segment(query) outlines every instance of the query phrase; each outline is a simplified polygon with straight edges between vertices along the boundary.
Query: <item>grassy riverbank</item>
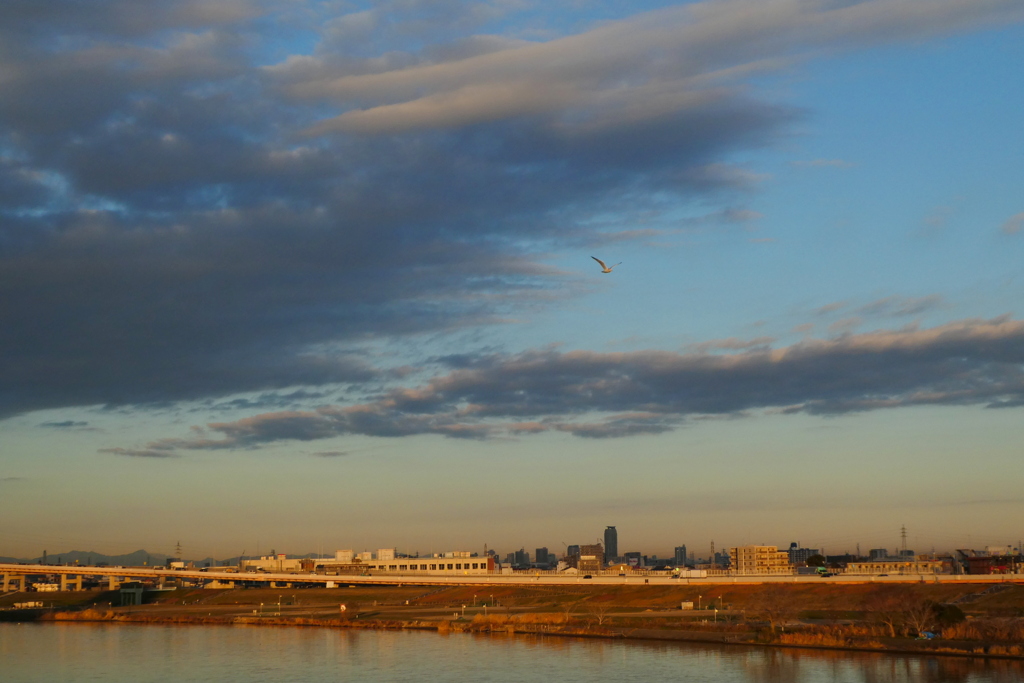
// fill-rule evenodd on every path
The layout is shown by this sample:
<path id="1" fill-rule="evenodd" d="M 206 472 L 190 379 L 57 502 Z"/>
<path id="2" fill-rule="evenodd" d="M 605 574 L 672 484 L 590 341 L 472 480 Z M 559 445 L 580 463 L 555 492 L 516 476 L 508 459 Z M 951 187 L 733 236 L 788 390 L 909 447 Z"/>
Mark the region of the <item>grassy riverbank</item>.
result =
<path id="1" fill-rule="evenodd" d="M 733 585 L 715 584 L 661 587 L 633 586 L 502 587 L 482 592 L 480 587 L 359 587 L 328 589 L 187 589 L 149 594 L 149 604 L 116 608 L 120 595 L 115 591 L 81 593 L 19 594 L 0 597 L 0 609 L 30 599 L 44 601 L 44 610 L 0 611 L 0 619 L 142 623 L 276 625 L 387 629 L 435 629 L 442 632 L 527 633 L 572 636 L 697 641 L 756 645 L 1024 658 L 1024 587 L 1011 584 L 919 584 L 893 586 L 814 584 Z M 930 640 L 917 639 L 924 630 L 935 635 Z M 702 609 L 679 609 L 687 601 Z"/>

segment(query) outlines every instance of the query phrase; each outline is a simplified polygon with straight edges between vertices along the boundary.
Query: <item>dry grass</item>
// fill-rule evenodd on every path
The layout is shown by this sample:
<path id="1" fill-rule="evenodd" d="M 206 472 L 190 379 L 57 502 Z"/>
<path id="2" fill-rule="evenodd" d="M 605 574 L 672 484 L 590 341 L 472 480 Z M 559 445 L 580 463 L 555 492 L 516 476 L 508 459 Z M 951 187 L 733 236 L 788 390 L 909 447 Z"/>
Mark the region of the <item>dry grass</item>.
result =
<path id="1" fill-rule="evenodd" d="M 1024 643 L 1024 619 L 974 619 L 943 628 L 941 632 L 942 638 L 953 640 L 977 640 L 1013 642 Z"/>
<path id="2" fill-rule="evenodd" d="M 777 635 L 776 641 L 780 643 L 795 645 L 801 645 L 821 647 L 837 647 L 841 648 L 851 646 L 850 638 L 842 634 L 834 632 L 790 632 Z"/>
<path id="3" fill-rule="evenodd" d="M 485 626 L 502 628 L 512 625 L 526 624 L 533 625 L 543 624 L 550 625 L 566 624 L 570 621 L 563 614 L 541 613 L 528 613 L 512 615 L 476 615 L 470 622 L 476 626 Z"/>

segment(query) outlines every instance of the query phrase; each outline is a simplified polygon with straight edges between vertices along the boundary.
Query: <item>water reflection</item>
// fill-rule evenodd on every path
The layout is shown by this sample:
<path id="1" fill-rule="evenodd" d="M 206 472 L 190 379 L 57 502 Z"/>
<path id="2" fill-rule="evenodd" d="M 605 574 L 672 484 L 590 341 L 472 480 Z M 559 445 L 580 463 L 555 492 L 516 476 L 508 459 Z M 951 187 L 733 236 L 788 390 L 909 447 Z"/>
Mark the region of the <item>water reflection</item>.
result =
<path id="1" fill-rule="evenodd" d="M 1024 678 L 1024 666 L 1021 662 L 1004 660 L 989 660 L 960 657 L 926 657 L 811 650 L 777 650 L 765 649 L 746 658 L 745 668 L 751 683 L 791 683 L 795 681 L 826 681 L 862 683 L 1020 683 Z"/>
<path id="2" fill-rule="evenodd" d="M 0 624 L 0 655 L 4 683 L 62 680 L 147 683 L 177 678 L 249 683 L 294 681 L 397 680 L 433 673 L 443 680 L 486 677 L 488 681 L 584 683 L 601 680 L 645 678 L 686 683 L 1019 683 L 1024 680 L 1024 664 L 1019 661 L 907 656 L 682 643 L 456 634 L 445 636 L 430 632 L 384 632 L 303 628 L 54 624 Z"/>

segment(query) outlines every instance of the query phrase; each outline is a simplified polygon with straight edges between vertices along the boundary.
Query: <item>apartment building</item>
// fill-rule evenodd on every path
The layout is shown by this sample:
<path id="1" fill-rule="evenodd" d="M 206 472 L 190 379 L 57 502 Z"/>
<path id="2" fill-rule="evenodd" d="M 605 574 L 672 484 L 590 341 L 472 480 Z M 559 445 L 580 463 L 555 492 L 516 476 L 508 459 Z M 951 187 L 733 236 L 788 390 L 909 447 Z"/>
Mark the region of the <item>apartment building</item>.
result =
<path id="1" fill-rule="evenodd" d="M 729 554 L 733 573 L 741 575 L 775 574 L 792 574 L 793 570 L 787 551 L 779 551 L 778 546 L 769 546 L 749 545 L 730 548 Z"/>

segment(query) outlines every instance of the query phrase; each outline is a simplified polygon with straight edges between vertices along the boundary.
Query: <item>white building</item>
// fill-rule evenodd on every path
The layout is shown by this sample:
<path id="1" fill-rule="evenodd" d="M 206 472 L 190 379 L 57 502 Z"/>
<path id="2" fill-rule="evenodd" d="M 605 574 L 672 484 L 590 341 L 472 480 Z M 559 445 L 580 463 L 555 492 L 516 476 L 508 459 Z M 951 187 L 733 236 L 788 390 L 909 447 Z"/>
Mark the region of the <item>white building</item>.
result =
<path id="1" fill-rule="evenodd" d="M 494 569 L 494 558 L 486 557 L 456 558 L 401 558 L 382 561 L 380 559 L 367 562 L 364 569 L 372 573 L 412 573 L 420 575 L 449 575 L 482 574 L 492 573 Z"/>

